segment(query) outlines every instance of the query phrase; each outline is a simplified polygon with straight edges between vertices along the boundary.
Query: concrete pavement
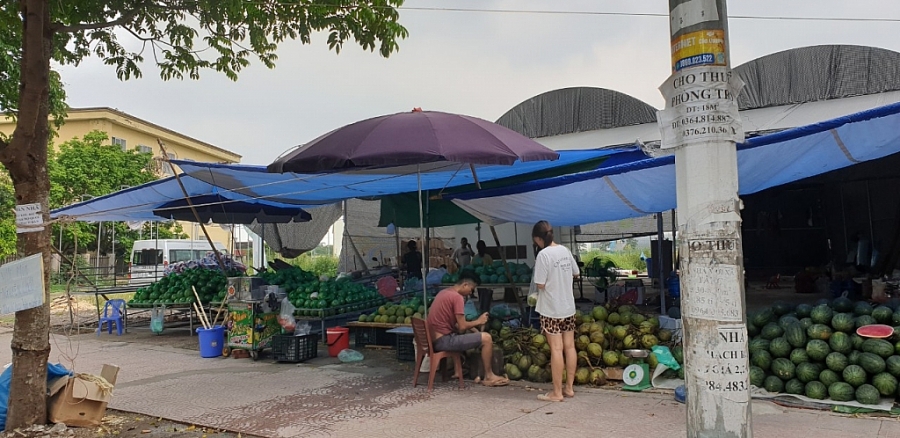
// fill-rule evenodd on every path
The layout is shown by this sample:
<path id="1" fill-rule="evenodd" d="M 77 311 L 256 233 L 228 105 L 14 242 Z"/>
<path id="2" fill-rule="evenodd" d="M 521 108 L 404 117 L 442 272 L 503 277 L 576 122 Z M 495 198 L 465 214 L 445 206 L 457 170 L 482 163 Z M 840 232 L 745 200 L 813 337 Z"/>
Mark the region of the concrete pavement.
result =
<path id="1" fill-rule="evenodd" d="M 138 342 L 137 335 L 127 334 L 121 337 L 89 334 L 70 337 L 53 336 L 51 358 L 79 372 L 98 373 L 103 363 L 113 363 L 122 367 L 110 408 L 266 437 L 476 437 L 539 436 L 580 431 L 595 436 L 615 438 L 685 436 L 685 407 L 673 400 L 671 394 L 631 393 L 608 389 L 579 388 L 577 397 L 560 404 L 537 401 L 538 389 L 522 385 L 490 389 L 468 382 L 465 390 L 457 390 L 454 382 L 438 383 L 431 395 L 421 386 L 412 388 L 409 363 L 397 363 L 390 352 L 363 350 L 368 359 L 358 364 L 341 364 L 334 359 L 320 358 L 308 364 L 296 365 L 228 358 L 204 359 L 194 350 Z M 754 437 L 900 437 L 900 421 L 889 417 L 858 418 L 825 412 L 785 408 L 763 401 L 753 403 Z M 9 329 L 0 329 L 0 345 L 10 345 Z M 10 361 L 9 348 L 0 348 L 0 364 Z"/>

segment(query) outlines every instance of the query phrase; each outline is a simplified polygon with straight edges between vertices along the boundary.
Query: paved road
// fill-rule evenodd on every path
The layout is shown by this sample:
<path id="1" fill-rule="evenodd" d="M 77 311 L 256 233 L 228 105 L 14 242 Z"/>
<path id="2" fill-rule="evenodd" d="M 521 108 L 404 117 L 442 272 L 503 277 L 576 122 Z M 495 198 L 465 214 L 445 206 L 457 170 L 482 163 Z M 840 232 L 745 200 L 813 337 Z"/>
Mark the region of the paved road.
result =
<path id="1" fill-rule="evenodd" d="M 319 358 L 310 364 L 292 365 L 232 358 L 201 359 L 196 351 L 132 341 L 136 335 L 108 336 L 81 335 L 68 338 L 54 335 L 51 358 L 80 372 L 97 373 L 104 362 L 120 365 L 121 369 L 111 408 L 267 437 L 473 437 L 546 436 L 573 432 L 614 438 L 685 436 L 685 407 L 666 394 L 630 393 L 605 389 L 581 389 L 576 398 L 560 404 L 536 401 L 537 389 L 527 387 L 487 388 L 470 383 L 460 392 L 453 383 L 438 384 L 434 394 L 412 386 L 409 365 L 394 363 L 389 353 L 366 351 L 367 360 L 357 365 L 343 365 L 330 358 Z M 900 437 L 900 422 L 889 418 L 854 418 L 825 412 L 790 409 L 767 402 L 753 402 L 754 437 Z M 7 329 L 0 329 L 0 344 L 8 346 L 10 335 Z M 0 364 L 9 362 L 9 348 L 0 349 Z"/>

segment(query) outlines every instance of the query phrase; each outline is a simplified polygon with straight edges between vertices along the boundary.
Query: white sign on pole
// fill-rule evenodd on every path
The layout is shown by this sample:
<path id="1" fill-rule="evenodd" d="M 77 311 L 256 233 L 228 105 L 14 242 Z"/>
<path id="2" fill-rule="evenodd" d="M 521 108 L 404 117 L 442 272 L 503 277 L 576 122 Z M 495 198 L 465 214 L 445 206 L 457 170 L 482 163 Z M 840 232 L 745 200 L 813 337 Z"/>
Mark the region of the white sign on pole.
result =
<path id="1" fill-rule="evenodd" d="M 43 230 L 43 218 L 40 203 L 33 203 L 31 204 L 15 205 L 17 233 L 39 232 Z"/>
<path id="2" fill-rule="evenodd" d="M 0 276 L 3 280 L 0 284 L 0 314 L 6 314 L 41 306 L 44 302 L 44 287 L 43 260 L 41 254 L 37 254 L 0 266 Z"/>
<path id="3" fill-rule="evenodd" d="M 736 99 L 744 83 L 737 77 L 732 75 L 728 68 L 723 66 L 701 66 L 675 72 L 659 89 L 666 99 L 666 109 L 658 112 L 658 122 L 661 132 L 661 149 L 667 149 L 679 146 L 714 141 L 725 141 L 740 142 L 744 141 L 744 133 L 740 119 Z"/>

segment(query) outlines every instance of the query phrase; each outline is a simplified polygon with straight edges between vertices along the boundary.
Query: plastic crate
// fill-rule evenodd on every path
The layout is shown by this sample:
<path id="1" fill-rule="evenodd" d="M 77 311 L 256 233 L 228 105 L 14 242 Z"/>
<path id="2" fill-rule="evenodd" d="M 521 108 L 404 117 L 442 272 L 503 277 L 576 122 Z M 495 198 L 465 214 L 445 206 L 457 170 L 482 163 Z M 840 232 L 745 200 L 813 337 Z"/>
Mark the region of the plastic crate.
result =
<path id="1" fill-rule="evenodd" d="M 273 337 L 272 345 L 273 355 L 276 361 L 281 362 L 299 363 L 317 357 L 318 353 L 318 334 L 312 333 L 311 334 L 299 336 L 285 335 L 277 335 Z"/>
<path id="2" fill-rule="evenodd" d="M 414 335 L 396 334 L 397 344 L 397 357 L 398 361 L 416 361 L 415 348 L 413 342 Z"/>
<path id="3" fill-rule="evenodd" d="M 386 346 L 390 346 L 395 344 L 396 340 L 394 335 L 387 333 L 385 328 L 369 327 L 352 327 L 354 334 L 354 343 L 357 348 L 361 348 L 369 345 Z"/>

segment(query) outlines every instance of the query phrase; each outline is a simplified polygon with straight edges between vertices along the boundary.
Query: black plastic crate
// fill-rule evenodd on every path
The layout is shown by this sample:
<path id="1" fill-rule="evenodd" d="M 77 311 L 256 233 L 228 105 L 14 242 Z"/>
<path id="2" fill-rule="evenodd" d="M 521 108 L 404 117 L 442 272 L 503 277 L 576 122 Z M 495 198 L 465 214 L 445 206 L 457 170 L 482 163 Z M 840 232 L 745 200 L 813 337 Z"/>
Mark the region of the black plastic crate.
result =
<path id="1" fill-rule="evenodd" d="M 397 357 L 398 361 L 416 361 L 415 348 L 413 342 L 414 335 L 396 334 L 397 344 Z"/>
<path id="2" fill-rule="evenodd" d="M 317 357 L 318 353 L 318 334 L 312 333 L 311 334 L 299 336 L 285 335 L 277 335 L 273 337 L 272 344 L 273 355 L 276 361 L 283 362 L 299 363 Z"/>
<path id="3" fill-rule="evenodd" d="M 386 333 L 387 329 L 385 328 L 373 327 L 352 327 L 351 329 L 354 333 L 354 342 L 356 347 L 361 348 L 369 345 L 386 346 L 391 346 L 395 345 L 396 341 L 394 334 Z"/>

